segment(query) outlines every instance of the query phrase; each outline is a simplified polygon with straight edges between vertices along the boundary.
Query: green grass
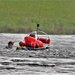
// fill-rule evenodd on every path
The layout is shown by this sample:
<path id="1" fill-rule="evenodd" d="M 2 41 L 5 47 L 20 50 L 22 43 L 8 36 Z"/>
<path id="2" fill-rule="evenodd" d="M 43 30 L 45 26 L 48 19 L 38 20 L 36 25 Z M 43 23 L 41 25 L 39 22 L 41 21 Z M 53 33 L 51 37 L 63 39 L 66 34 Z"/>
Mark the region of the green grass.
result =
<path id="1" fill-rule="evenodd" d="M 74 34 L 75 32 L 75 0 L 0 0 L 0 32 L 6 33 L 5 32 L 9 33 L 13 32 L 11 33 L 25 33 L 35 30 L 37 22 L 38 23 L 40 24 L 40 29 L 41 29 L 46 32 L 50 34 Z"/>

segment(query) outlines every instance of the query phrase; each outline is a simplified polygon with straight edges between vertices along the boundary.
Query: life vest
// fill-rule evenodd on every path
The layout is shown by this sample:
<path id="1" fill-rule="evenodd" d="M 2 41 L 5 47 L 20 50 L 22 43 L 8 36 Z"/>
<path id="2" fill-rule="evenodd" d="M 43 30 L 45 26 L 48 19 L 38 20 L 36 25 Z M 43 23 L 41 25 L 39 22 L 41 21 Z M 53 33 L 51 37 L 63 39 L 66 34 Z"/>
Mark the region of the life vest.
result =
<path id="1" fill-rule="evenodd" d="M 35 39 L 35 38 L 31 36 L 27 36 L 24 38 L 26 45 L 33 47 L 37 47 L 35 46 L 42 47 L 43 47 L 43 43 L 40 41 Z"/>
<path id="2" fill-rule="evenodd" d="M 26 44 L 24 40 L 22 41 L 20 41 L 19 44 L 21 46 L 25 46 Z"/>
<path id="3" fill-rule="evenodd" d="M 49 44 L 50 43 L 50 39 L 48 38 L 47 38 L 38 37 L 38 40 L 42 41 L 44 43 Z"/>
<path id="4" fill-rule="evenodd" d="M 50 43 L 50 39 L 48 38 L 46 38 L 38 37 L 37 41 L 34 37 L 30 36 L 25 36 L 23 41 L 20 41 L 19 44 L 21 46 L 29 46 L 34 47 L 38 46 L 39 47 L 43 47 L 44 45 L 44 43 L 49 44 Z"/>

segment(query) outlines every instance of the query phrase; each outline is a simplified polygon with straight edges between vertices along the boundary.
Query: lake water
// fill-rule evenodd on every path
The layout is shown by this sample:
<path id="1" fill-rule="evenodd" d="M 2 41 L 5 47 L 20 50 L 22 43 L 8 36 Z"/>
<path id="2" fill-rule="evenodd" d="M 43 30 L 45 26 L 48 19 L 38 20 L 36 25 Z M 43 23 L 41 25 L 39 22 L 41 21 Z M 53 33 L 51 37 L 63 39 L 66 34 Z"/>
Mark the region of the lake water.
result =
<path id="1" fill-rule="evenodd" d="M 0 34 L 0 75 L 75 75 L 75 35 L 49 35 L 49 36 L 51 40 L 50 46 L 50 50 L 46 51 L 47 50 L 30 51 L 20 50 L 16 51 L 16 47 L 18 46 L 19 41 L 24 39 L 25 34 L 13 34 L 7 33 L 9 34 L 1 33 Z M 8 42 L 9 41 L 11 40 L 15 41 L 13 49 L 5 49 L 5 45 L 6 47 Z"/>

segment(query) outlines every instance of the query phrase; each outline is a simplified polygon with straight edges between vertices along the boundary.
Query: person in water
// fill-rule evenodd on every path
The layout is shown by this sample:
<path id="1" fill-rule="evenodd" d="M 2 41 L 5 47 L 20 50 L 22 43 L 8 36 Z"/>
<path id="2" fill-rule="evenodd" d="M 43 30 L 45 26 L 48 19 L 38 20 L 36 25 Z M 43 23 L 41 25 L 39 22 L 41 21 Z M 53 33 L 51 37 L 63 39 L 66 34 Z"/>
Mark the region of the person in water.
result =
<path id="1" fill-rule="evenodd" d="M 25 40 L 24 41 L 20 41 L 19 44 L 19 46 L 15 49 L 17 50 L 22 49 L 26 50 L 27 47 L 32 47 L 28 45 L 26 45 Z M 35 34 L 31 34 L 33 33 L 29 34 L 29 36 L 35 38 Z M 38 45 L 35 46 L 38 47 Z"/>
<path id="2" fill-rule="evenodd" d="M 13 47 L 14 42 L 13 41 L 9 41 L 8 44 L 9 45 L 5 47 L 8 49 L 12 49 Z"/>
<path id="3" fill-rule="evenodd" d="M 32 34 L 28 35 L 36 39 L 35 34 L 30 33 Z M 38 48 L 39 47 L 37 43 L 36 44 L 35 48 Z"/>

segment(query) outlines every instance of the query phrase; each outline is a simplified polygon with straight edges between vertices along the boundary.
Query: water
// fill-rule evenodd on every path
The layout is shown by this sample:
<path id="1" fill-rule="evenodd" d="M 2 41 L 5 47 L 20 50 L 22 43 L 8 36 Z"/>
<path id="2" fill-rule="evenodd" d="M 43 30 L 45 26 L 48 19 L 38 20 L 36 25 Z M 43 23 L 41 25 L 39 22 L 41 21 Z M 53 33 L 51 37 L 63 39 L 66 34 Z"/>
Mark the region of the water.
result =
<path id="1" fill-rule="evenodd" d="M 75 35 L 50 35 L 51 42 L 50 47 L 50 51 L 44 51 L 46 50 L 42 51 L 44 50 L 40 51 L 41 50 L 37 51 L 28 51 L 22 50 L 16 51 L 16 47 L 18 46 L 18 42 L 24 38 L 25 34 L 9 34 L 1 33 L 0 36 L 0 75 L 75 75 L 75 58 L 74 60 L 75 56 Z M 15 41 L 13 49 L 5 49 L 5 45 L 6 47 L 9 40 L 11 40 Z"/>

